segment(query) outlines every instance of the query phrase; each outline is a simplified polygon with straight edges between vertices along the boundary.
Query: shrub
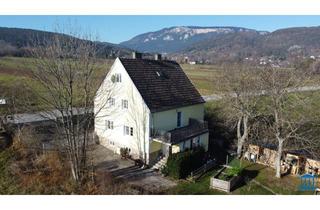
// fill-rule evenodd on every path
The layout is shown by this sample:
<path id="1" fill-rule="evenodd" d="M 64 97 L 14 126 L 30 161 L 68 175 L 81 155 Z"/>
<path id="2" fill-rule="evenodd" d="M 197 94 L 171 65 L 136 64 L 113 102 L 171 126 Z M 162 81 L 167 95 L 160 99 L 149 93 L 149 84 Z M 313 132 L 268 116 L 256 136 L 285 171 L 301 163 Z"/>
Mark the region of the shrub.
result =
<path id="1" fill-rule="evenodd" d="M 120 148 L 120 153 L 121 157 L 125 159 L 130 158 L 130 149 L 128 148 Z"/>
<path id="2" fill-rule="evenodd" d="M 185 178 L 194 170 L 200 167 L 204 164 L 205 160 L 205 153 L 204 148 L 200 147 L 193 150 L 191 150 L 174 154 L 171 154 L 168 159 L 165 171 L 168 175 L 172 177 L 177 179 L 181 179 Z"/>
<path id="3" fill-rule="evenodd" d="M 243 173 L 243 168 L 239 166 L 234 167 L 230 168 L 229 167 L 227 174 L 228 176 L 232 177 L 241 175 L 242 171 Z"/>

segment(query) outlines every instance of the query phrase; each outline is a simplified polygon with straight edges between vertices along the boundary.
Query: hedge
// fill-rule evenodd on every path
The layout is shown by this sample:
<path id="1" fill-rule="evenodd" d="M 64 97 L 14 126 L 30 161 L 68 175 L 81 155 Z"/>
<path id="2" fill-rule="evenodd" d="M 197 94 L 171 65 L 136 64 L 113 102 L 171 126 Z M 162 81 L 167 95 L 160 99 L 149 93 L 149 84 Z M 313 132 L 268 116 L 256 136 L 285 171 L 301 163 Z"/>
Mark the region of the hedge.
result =
<path id="1" fill-rule="evenodd" d="M 205 161 L 205 150 L 201 147 L 195 149 L 173 154 L 172 153 L 169 157 L 166 166 L 164 170 L 165 173 L 170 176 L 177 179 L 182 179 L 187 177 L 190 173 L 203 165 Z"/>

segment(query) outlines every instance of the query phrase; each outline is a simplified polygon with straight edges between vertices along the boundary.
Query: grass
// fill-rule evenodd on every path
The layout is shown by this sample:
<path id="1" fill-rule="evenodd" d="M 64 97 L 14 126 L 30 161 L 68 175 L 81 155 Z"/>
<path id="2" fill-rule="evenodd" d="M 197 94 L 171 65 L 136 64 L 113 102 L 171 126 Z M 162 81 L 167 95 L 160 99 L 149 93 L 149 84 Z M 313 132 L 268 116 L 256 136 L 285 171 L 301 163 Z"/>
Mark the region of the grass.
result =
<path id="1" fill-rule="evenodd" d="M 267 167 L 263 165 L 252 163 L 245 161 L 241 161 L 241 165 L 244 169 L 243 173 L 247 180 L 247 184 L 242 184 L 236 189 L 229 194 L 236 195 L 272 195 L 274 191 L 276 194 L 291 195 L 304 195 L 313 194 L 313 192 L 306 192 L 298 191 L 298 187 L 300 183 L 300 179 L 298 177 L 289 175 L 282 178 L 281 179 L 275 178 L 275 173 L 274 169 Z M 215 190 L 209 188 L 210 182 L 210 178 L 216 174 L 219 168 L 215 168 L 202 176 L 198 181 L 194 183 L 185 181 L 185 180 L 179 181 L 177 186 L 168 190 L 167 194 L 197 195 L 223 195 L 227 193 L 221 191 Z M 234 159 L 228 165 L 235 166 L 240 166 L 240 160 Z M 268 190 L 269 187 L 272 191 Z"/>
<path id="2" fill-rule="evenodd" d="M 32 70 L 34 67 L 34 58 L 14 57 L 0 57 L 0 95 L 12 94 L 14 95 L 25 94 L 21 91 L 16 91 L 17 89 L 21 90 L 23 86 L 30 88 L 39 92 L 46 91 L 41 84 L 32 78 Z M 95 76 L 96 84 L 100 84 L 110 68 L 114 60 L 101 59 L 97 61 L 96 75 Z M 39 111 L 45 109 L 45 105 L 41 105 L 40 99 L 35 96 L 33 97 L 29 97 L 28 100 L 30 100 L 30 104 L 36 105 L 30 109 L 34 111 Z M 18 107 L 18 112 L 25 112 L 24 108 L 21 108 L 21 111 Z M 34 94 L 29 91 L 26 92 L 29 94 Z M 0 107 L 0 113 L 4 112 Z"/>
<path id="3" fill-rule="evenodd" d="M 223 67 L 216 65 L 209 65 L 197 64 L 193 65 L 187 64 L 181 64 L 182 68 L 189 78 L 194 85 L 202 95 L 206 95 L 215 94 L 219 93 L 220 89 L 218 82 L 223 76 Z M 16 77 L 26 76 L 26 77 L 30 76 L 30 73 L 34 66 L 33 67 L 34 58 L 14 57 L 0 57 L 0 77 L 8 77 L 5 75 L 13 75 Z M 99 66 L 97 74 L 97 79 L 102 80 L 110 68 L 114 60 L 100 59 L 96 62 Z M 309 83 L 314 85 L 314 80 Z"/>
<path id="4" fill-rule="evenodd" d="M 18 194 L 20 193 L 18 185 L 15 179 L 11 174 L 9 171 L 9 166 L 11 161 L 13 157 L 11 156 L 13 155 L 11 150 L 9 148 L 8 150 L 2 151 L 0 151 L 0 194 L 4 195 L 5 194 Z"/>
<path id="5" fill-rule="evenodd" d="M 182 64 L 181 66 L 184 71 L 195 86 L 202 95 L 207 95 L 215 93 L 217 93 L 219 89 L 219 87 L 217 87 L 216 81 L 223 75 L 221 67 L 213 65 L 198 65 Z"/>
<path id="6" fill-rule="evenodd" d="M 219 168 L 214 168 L 201 177 L 197 182 L 189 182 L 184 180 L 180 180 L 178 181 L 178 185 L 173 188 L 169 189 L 166 194 L 188 195 L 225 195 L 226 193 L 216 190 L 209 189 L 210 181 L 211 176 L 212 176 L 216 173 Z"/>

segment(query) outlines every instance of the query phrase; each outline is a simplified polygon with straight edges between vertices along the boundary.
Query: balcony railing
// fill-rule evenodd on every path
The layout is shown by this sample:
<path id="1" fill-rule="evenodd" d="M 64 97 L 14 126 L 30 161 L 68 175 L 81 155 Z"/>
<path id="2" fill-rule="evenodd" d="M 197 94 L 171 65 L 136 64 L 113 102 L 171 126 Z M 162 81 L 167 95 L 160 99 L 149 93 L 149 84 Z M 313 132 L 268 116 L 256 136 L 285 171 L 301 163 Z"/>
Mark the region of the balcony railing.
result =
<path id="1" fill-rule="evenodd" d="M 168 131 L 166 131 L 155 129 L 152 130 L 151 133 L 152 138 L 156 139 L 165 143 L 175 144 L 200 135 L 204 133 L 208 132 L 208 125 L 207 121 L 202 121 L 190 118 L 189 121 L 189 125 L 184 127 L 176 128 L 172 130 Z"/>

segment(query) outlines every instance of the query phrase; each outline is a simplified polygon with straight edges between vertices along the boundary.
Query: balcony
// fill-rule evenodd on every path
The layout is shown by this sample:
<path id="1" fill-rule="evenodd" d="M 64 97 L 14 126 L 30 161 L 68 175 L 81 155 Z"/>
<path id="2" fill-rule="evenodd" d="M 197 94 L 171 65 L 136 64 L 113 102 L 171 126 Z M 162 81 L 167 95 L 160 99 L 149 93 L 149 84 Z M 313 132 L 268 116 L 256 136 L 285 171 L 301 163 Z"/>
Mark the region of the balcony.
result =
<path id="1" fill-rule="evenodd" d="M 184 127 L 176 128 L 172 130 L 168 131 L 164 131 L 155 129 L 151 131 L 151 136 L 155 141 L 159 141 L 163 143 L 172 144 L 177 144 L 184 141 L 195 137 L 208 132 L 208 125 L 207 121 L 202 121 L 190 118 L 189 121 L 189 125 Z"/>

